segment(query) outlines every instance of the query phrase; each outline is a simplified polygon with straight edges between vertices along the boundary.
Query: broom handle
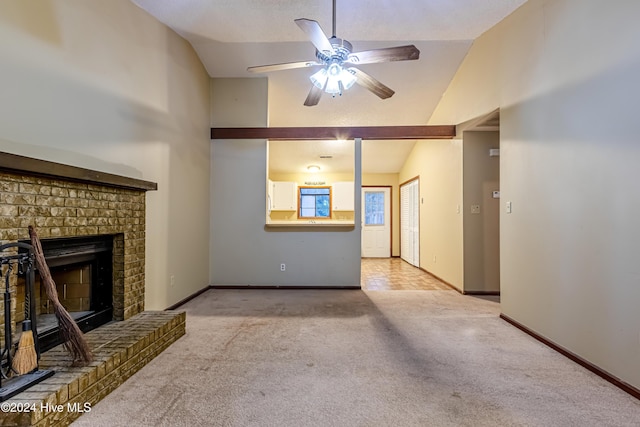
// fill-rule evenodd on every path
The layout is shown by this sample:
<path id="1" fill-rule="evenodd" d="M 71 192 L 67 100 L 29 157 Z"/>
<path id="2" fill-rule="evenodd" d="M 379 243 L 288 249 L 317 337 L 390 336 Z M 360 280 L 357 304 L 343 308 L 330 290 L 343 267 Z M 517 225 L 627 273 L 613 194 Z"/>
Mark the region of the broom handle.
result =
<path id="1" fill-rule="evenodd" d="M 26 287 L 29 298 L 29 303 L 28 308 L 25 302 L 25 318 L 28 316 L 31 321 L 31 329 L 34 340 L 34 345 L 38 361 L 40 359 L 39 342 L 37 333 L 36 304 L 35 289 L 34 285 L 35 279 L 35 256 L 33 247 L 30 247 L 28 255 L 26 277 Z"/>
<path id="2" fill-rule="evenodd" d="M 5 350 L 7 353 L 7 377 L 11 366 L 12 359 L 11 352 L 12 342 L 11 319 L 11 299 L 10 294 L 9 283 L 11 268 L 11 263 L 7 264 L 8 268 L 6 272 L 5 279 L 4 307 L 5 335 Z"/>
<path id="3" fill-rule="evenodd" d="M 27 270 L 27 274 L 26 277 L 27 281 L 25 285 L 25 290 L 24 313 L 24 319 L 27 320 L 31 320 L 31 300 L 32 290 L 28 280 L 29 280 L 29 273 Z"/>
<path id="4" fill-rule="evenodd" d="M 55 283 L 52 277 L 42 249 L 41 243 L 34 229 L 29 225 L 29 230 L 31 235 L 32 245 L 34 247 L 35 255 L 35 261 L 42 281 L 45 285 L 45 289 L 48 297 L 54 305 L 59 305 L 60 303 L 57 293 Z"/>

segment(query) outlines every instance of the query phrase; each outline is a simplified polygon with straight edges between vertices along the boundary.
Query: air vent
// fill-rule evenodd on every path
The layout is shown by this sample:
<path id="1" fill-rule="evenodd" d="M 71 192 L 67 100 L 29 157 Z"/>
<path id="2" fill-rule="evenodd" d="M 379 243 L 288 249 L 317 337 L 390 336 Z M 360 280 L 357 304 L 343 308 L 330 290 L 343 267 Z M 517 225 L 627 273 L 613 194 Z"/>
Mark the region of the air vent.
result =
<path id="1" fill-rule="evenodd" d="M 320 158 L 323 159 L 331 159 L 334 157 L 331 155 L 320 155 Z"/>

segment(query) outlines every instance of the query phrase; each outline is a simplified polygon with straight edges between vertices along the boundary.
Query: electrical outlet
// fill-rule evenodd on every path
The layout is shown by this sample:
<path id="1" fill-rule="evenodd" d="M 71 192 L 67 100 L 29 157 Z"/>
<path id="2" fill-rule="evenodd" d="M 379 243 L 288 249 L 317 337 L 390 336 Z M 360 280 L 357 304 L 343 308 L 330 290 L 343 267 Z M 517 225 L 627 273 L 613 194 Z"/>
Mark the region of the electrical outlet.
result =
<path id="1" fill-rule="evenodd" d="M 285 271 L 286 269 L 286 264 L 282 263 L 281 265 L 280 263 L 280 271 Z"/>
<path id="2" fill-rule="evenodd" d="M 170 285 L 171 287 L 175 286 L 175 277 L 176 276 L 172 275 L 170 277 Z"/>

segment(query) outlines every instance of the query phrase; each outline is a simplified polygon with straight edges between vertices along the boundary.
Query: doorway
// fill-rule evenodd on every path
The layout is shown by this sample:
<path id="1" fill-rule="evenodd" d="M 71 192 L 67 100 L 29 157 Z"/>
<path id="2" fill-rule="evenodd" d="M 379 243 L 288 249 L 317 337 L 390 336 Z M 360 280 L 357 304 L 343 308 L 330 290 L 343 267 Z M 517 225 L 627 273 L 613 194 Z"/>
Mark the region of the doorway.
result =
<path id="1" fill-rule="evenodd" d="M 386 186 L 374 187 L 366 187 L 362 186 L 362 251 L 361 256 L 364 258 L 391 258 L 391 187 Z"/>

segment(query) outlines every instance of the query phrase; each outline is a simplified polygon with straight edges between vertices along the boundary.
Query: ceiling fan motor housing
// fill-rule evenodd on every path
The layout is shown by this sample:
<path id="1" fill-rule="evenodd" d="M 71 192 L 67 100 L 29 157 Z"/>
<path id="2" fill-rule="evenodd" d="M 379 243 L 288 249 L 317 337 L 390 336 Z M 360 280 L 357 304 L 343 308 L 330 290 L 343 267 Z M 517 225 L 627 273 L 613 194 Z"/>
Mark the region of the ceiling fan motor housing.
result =
<path id="1" fill-rule="evenodd" d="M 333 48 L 335 53 L 332 56 L 329 52 L 316 50 L 316 55 L 317 59 L 326 64 L 333 63 L 337 63 L 341 64 L 346 61 L 353 48 L 350 42 L 336 37 L 332 37 L 328 39 Z"/>

